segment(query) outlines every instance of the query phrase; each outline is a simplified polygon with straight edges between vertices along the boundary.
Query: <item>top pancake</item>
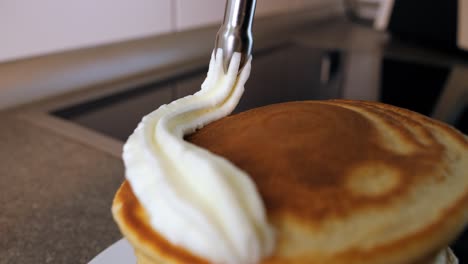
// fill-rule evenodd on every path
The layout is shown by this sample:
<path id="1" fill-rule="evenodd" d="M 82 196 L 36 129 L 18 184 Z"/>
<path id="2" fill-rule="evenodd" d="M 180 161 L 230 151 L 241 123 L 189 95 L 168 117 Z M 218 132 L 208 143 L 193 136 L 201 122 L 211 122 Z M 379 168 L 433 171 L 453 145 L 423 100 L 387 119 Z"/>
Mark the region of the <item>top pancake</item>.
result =
<path id="1" fill-rule="evenodd" d="M 415 263 L 448 244 L 460 231 L 468 220 L 468 141 L 465 136 L 445 125 L 415 113 L 383 104 L 354 101 L 336 100 L 297 102 L 267 106 L 225 118 L 211 124 L 187 138 L 191 142 L 226 158 L 248 173 L 256 184 L 277 233 L 277 245 L 273 256 L 263 263 L 370 263 Z M 177 253 L 170 257 L 177 260 Z"/>

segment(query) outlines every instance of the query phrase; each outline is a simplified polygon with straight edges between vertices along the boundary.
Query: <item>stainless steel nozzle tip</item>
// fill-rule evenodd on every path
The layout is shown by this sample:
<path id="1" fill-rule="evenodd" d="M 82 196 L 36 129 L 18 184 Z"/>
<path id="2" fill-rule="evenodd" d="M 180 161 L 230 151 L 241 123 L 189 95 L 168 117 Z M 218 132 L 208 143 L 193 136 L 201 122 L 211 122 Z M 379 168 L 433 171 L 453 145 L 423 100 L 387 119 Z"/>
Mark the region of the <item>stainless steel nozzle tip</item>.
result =
<path id="1" fill-rule="evenodd" d="M 219 48 L 223 50 L 223 61 L 224 71 L 227 72 L 232 57 L 235 52 L 241 52 L 241 63 L 240 68 L 242 68 L 251 55 L 253 44 L 252 31 L 252 27 L 256 4 L 256 0 L 227 0 L 223 23 L 220 28 L 217 34 L 215 44 L 216 51 Z"/>

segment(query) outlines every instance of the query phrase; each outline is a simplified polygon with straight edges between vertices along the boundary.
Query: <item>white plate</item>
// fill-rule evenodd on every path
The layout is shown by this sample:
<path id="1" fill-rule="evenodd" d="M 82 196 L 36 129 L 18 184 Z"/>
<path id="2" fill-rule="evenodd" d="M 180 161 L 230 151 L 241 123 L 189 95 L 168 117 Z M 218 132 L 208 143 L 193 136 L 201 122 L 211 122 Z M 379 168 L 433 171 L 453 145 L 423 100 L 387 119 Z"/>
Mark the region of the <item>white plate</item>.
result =
<path id="1" fill-rule="evenodd" d="M 126 239 L 122 238 L 110 246 L 98 255 L 92 260 L 87 264 L 136 264 L 136 258 L 134 254 L 133 249 L 129 243 Z M 438 258 L 434 263 L 434 264 L 438 263 L 457 264 L 459 263 L 457 259 L 449 247 L 447 249 L 442 251 Z"/>
<path id="2" fill-rule="evenodd" d="M 123 238 L 110 246 L 98 255 L 92 260 L 87 264 L 136 264 L 136 258 L 134 254 L 133 249 L 126 239 Z"/>

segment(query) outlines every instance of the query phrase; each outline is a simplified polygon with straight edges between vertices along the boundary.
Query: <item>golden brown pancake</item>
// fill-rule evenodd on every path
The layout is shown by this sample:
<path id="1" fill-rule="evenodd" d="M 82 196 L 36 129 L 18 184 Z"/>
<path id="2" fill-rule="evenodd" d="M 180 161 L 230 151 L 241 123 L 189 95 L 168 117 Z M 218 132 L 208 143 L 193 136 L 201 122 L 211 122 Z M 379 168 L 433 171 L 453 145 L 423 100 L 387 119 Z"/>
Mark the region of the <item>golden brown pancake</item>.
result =
<path id="1" fill-rule="evenodd" d="M 361 264 L 406 264 L 421 263 L 447 245 L 458 235 L 468 221 L 468 138 L 446 125 L 410 111 L 383 104 L 358 101 L 333 100 L 296 102 L 266 106 L 224 118 L 207 126 L 186 139 L 226 158 L 248 173 L 256 184 L 267 210 L 269 220 L 275 227 L 277 238 L 276 248 L 272 256 L 261 263 Z M 133 194 L 129 185 L 125 182 L 117 193 L 113 205 L 113 214 L 122 232 L 135 248 L 139 263 L 209 263 L 207 261 L 171 244 L 150 227 L 148 217 Z"/>

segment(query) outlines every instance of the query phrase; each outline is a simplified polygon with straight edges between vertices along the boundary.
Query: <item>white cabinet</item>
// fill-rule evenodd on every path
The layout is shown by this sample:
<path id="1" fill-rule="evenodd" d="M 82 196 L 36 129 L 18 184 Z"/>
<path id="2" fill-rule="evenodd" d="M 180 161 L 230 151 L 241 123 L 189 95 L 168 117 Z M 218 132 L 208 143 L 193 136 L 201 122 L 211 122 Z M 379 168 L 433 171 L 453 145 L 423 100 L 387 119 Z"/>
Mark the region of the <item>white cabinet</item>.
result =
<path id="1" fill-rule="evenodd" d="M 2 32 L 2 40 L 0 44 L 0 62 L 10 60 L 61 51 L 86 47 L 132 39 L 174 31 L 180 31 L 208 25 L 220 24 L 223 17 L 226 0 L 83 0 L 79 1 L 65 0 L 44 0 L 40 1 L 18 0 L 2 0 L 0 7 L 0 32 Z M 257 0 L 257 17 L 296 10 L 326 2 L 330 0 Z"/>
<path id="2" fill-rule="evenodd" d="M 13 59 L 90 46 L 120 41 L 169 32 L 171 31 L 171 0 L 81 0 L 77 1 L 69 0 L 44 0 L 40 1 L 20 0 L 2 0 L 0 6 L 0 31 L 2 35 L 0 45 L 0 62 Z"/>
<path id="3" fill-rule="evenodd" d="M 223 17 L 226 0 L 174 0 L 174 4 L 175 10 L 174 15 L 175 27 L 177 31 L 180 31 L 212 24 L 220 24 Z M 331 0 L 257 0 L 256 16 L 264 16 L 279 13 L 284 13 L 290 11 L 295 11 L 304 8 L 311 7 L 315 5 L 326 3 Z"/>
<path id="4" fill-rule="evenodd" d="M 225 1 L 219 0 L 173 0 L 175 4 L 174 18 L 176 30 L 180 31 L 192 28 L 194 28 L 211 24 L 220 24 L 224 15 Z"/>
<path id="5" fill-rule="evenodd" d="M 175 31 L 180 31 L 203 26 L 220 24 L 223 17 L 226 0 L 82 0 L 78 1 L 66 0 L 44 0 L 40 1 L 18 0 L 2 0 L 0 6 L 0 31 L 2 35 L 0 46 L 0 62 L 21 58 L 115 42 Z M 257 0 L 257 17 L 296 10 L 319 3 L 325 3 L 330 0 Z"/>

